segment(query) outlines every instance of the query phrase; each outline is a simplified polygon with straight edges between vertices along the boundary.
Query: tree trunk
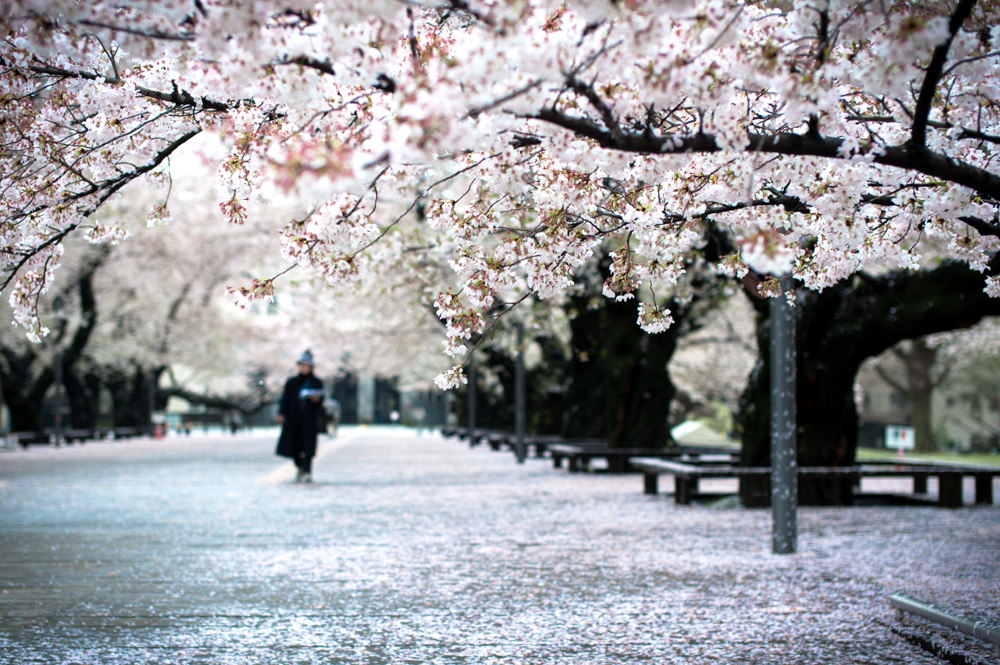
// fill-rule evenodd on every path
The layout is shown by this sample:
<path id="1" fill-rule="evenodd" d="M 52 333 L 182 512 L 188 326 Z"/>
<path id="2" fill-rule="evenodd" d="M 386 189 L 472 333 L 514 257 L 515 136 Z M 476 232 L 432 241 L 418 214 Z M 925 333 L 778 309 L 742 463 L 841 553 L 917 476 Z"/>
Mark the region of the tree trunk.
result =
<path id="1" fill-rule="evenodd" d="M 11 414 L 12 431 L 39 431 L 43 429 L 43 408 L 46 394 L 55 380 L 56 372 L 54 366 L 32 369 L 41 362 L 34 346 L 20 352 L 11 348 L 0 348 L 0 385 Z M 75 328 L 70 333 L 67 319 L 63 319 L 61 325 L 53 333 L 48 342 L 61 351 L 52 357 L 62 359 L 62 372 L 65 385 L 74 365 L 81 357 L 89 341 L 97 320 L 97 309 L 96 296 L 93 285 L 94 276 L 110 254 L 111 246 L 104 246 L 95 251 L 84 265 L 83 269 L 76 282 L 63 294 L 55 298 L 55 309 L 59 309 L 58 303 L 64 296 L 68 297 L 74 286 L 79 303 L 79 317 Z M 74 418 L 71 411 L 71 424 Z"/>
<path id="2" fill-rule="evenodd" d="M 95 375 L 72 370 L 64 373 L 64 383 L 70 408 L 70 426 L 77 429 L 96 428 L 99 414 L 100 381 Z"/>
<path id="3" fill-rule="evenodd" d="M 0 385 L 2 385 L 3 398 L 9 409 L 12 431 L 40 431 L 44 428 L 43 415 L 43 405 L 46 394 L 54 382 L 55 373 L 52 367 L 43 368 L 34 376 L 32 368 L 38 361 L 38 357 L 31 348 L 21 355 L 10 349 L 2 349 L 3 360 L 0 364 Z"/>
<path id="4" fill-rule="evenodd" d="M 796 409 L 797 421 L 796 455 L 798 466 L 850 466 L 855 460 L 858 420 L 853 394 L 854 380 L 861 363 L 849 353 L 835 353 L 832 358 L 824 358 L 825 350 L 815 346 L 817 328 L 822 329 L 829 323 L 809 314 L 822 315 L 822 305 L 800 303 L 796 305 L 797 387 Z M 766 319 L 758 323 L 758 343 L 760 355 L 741 400 L 739 419 L 743 438 L 742 464 L 746 466 L 770 466 L 770 321 Z M 798 492 L 800 505 L 850 505 L 852 501 L 852 487 L 849 481 L 808 477 L 799 479 Z M 769 506 L 770 498 L 766 481 L 762 483 L 748 479 L 741 483 L 741 498 L 746 506 Z M 804 299 L 808 302 L 815 294 L 807 294 Z"/>
<path id="5" fill-rule="evenodd" d="M 113 418 L 115 427 L 141 427 L 151 425 L 150 391 L 155 372 L 141 367 L 135 367 L 130 374 L 122 372 L 113 373 L 106 383 L 112 398 Z"/>
<path id="6" fill-rule="evenodd" d="M 675 445 L 670 430 L 670 407 L 677 392 L 669 371 L 669 363 L 682 337 L 702 326 L 706 313 L 727 298 L 728 282 L 711 268 L 725 255 L 733 252 L 724 235 L 712 226 L 706 233 L 702 258 L 686 262 L 689 297 L 682 302 L 674 298 L 664 304 L 675 321 L 667 330 L 656 334 L 645 333 L 637 324 L 637 309 L 635 300 L 620 302 L 599 296 L 576 296 L 568 305 L 571 329 L 571 353 L 566 392 L 562 436 L 572 438 L 598 438 L 607 440 L 612 447 L 666 447 Z M 610 273 L 610 260 L 605 257 L 597 274 L 604 280 Z M 591 283 L 586 290 L 592 293 L 599 292 L 601 287 Z"/>
<path id="7" fill-rule="evenodd" d="M 914 339 L 907 353 L 897 354 L 904 360 L 907 376 L 906 392 L 909 403 L 912 425 L 914 429 L 915 449 L 919 452 L 930 452 L 938 450 L 934 440 L 932 410 L 933 391 L 938 383 L 933 376 L 933 370 L 937 357 L 937 350 L 931 347 L 922 339 Z"/>
<path id="8" fill-rule="evenodd" d="M 911 392 L 909 398 L 911 413 L 912 425 L 914 429 L 914 438 L 915 452 L 935 452 L 938 448 L 933 437 L 932 412 L 932 403 L 933 391 L 929 386 L 921 390 Z"/>
<path id="9" fill-rule="evenodd" d="M 634 301 L 618 302 L 607 300 L 592 308 L 586 298 L 577 298 L 571 310 L 572 353 L 566 391 L 566 410 L 561 434 L 566 438 L 598 438 L 608 440 L 610 447 L 640 447 L 653 448 L 672 445 L 668 419 L 670 405 L 675 392 L 668 368 L 669 361 L 676 349 L 680 328 L 677 324 L 662 333 L 650 335 L 642 331 L 636 323 L 636 306 Z"/>
<path id="10" fill-rule="evenodd" d="M 947 369 L 935 379 L 933 370 L 937 357 L 937 350 L 929 346 L 922 337 L 907 344 L 900 344 L 892 349 L 893 355 L 902 363 L 905 374 L 905 380 L 901 380 L 885 367 L 877 364 L 875 368 L 881 378 L 899 393 L 906 395 L 910 414 L 910 421 L 914 429 L 915 449 L 921 452 L 931 452 L 937 449 L 933 431 L 932 404 L 933 392 L 947 374 Z"/>

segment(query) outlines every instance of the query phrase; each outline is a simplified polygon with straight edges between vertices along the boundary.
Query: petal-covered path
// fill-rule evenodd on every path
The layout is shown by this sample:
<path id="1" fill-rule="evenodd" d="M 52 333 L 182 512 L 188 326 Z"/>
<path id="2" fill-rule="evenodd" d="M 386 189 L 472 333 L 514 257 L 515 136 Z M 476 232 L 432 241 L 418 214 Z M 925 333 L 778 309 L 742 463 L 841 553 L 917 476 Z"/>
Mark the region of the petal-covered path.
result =
<path id="1" fill-rule="evenodd" d="M 674 505 L 670 498 L 643 496 L 641 476 L 555 472 L 545 459 L 516 464 L 511 456 L 403 429 L 353 429 L 322 443 L 312 485 L 292 484 L 292 466 L 273 456 L 274 436 L 204 436 L 0 452 L 0 664 L 122 665 L 138 663 L 451 664 L 819 663 L 938 664 L 939 660 L 894 636 L 886 594 L 904 592 L 979 618 L 1000 617 L 1000 508 L 868 507 L 800 510 L 798 555 L 771 555 L 769 511 Z"/>

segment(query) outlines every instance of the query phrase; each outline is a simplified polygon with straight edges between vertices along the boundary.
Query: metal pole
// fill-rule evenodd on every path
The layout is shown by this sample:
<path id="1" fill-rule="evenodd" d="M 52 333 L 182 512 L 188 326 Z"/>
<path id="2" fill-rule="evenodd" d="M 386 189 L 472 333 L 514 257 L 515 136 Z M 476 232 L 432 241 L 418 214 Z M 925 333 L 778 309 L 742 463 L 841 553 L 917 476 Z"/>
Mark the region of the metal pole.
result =
<path id="1" fill-rule="evenodd" d="M 55 431 L 55 445 L 57 446 L 62 444 L 64 436 L 63 411 L 64 407 L 63 398 L 63 384 L 64 380 L 63 369 L 63 352 L 59 351 L 56 355 L 55 362 L 55 415 L 54 419 Z"/>
<path id="2" fill-rule="evenodd" d="M 526 413 L 526 381 L 524 361 L 524 327 L 520 321 L 515 324 L 517 347 L 517 353 L 515 369 L 515 416 L 516 454 L 517 462 L 523 464 L 526 458 L 525 447 Z"/>
<path id="3" fill-rule="evenodd" d="M 149 434 L 155 438 L 156 434 L 155 412 L 156 398 L 156 385 L 155 372 L 150 369 L 148 400 L 148 408 Z"/>
<path id="4" fill-rule="evenodd" d="M 475 443 L 474 437 L 477 424 L 477 377 L 476 366 L 470 362 L 468 369 L 468 387 L 467 396 L 468 402 L 467 406 L 468 418 L 468 426 L 470 441 L 470 445 Z"/>
<path id="5" fill-rule="evenodd" d="M 985 622 L 970 619 L 948 612 L 905 595 L 899 594 L 889 595 L 890 604 L 898 611 L 912 613 L 955 630 L 991 643 L 995 650 L 1000 650 L 1000 629 L 993 627 Z"/>
<path id="6" fill-rule="evenodd" d="M 771 496 L 773 515 L 772 548 L 774 554 L 787 554 L 796 552 L 797 542 L 796 399 L 796 380 L 795 321 L 793 309 L 786 296 L 791 286 L 791 280 L 786 278 L 782 280 L 782 295 L 772 298 L 770 302 L 771 336 L 770 350 L 771 358 L 771 406 L 770 411 L 771 433 Z"/>

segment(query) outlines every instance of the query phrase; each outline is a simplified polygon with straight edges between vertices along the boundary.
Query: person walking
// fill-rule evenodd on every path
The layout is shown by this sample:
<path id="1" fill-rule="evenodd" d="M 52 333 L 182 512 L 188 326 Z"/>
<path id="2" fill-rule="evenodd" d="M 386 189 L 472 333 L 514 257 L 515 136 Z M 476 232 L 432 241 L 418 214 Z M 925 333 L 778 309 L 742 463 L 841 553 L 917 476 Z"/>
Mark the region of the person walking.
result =
<path id="1" fill-rule="evenodd" d="M 313 354 L 307 349 L 298 360 L 299 373 L 287 380 L 283 392 L 277 418 L 282 427 L 276 451 L 276 455 L 292 458 L 297 468 L 296 482 L 308 483 L 312 481 L 311 474 L 312 459 L 315 455 L 318 432 L 321 428 L 321 403 L 324 393 L 322 381 L 313 374 L 314 364 Z"/>

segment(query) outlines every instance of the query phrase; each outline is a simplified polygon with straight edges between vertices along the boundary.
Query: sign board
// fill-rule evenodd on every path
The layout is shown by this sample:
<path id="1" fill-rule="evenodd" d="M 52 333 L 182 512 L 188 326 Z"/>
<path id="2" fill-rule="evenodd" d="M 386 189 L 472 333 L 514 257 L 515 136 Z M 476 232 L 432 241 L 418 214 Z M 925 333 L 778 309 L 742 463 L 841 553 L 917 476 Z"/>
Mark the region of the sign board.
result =
<path id="1" fill-rule="evenodd" d="M 914 428 L 909 427 L 886 425 L 885 442 L 886 448 L 901 450 L 913 450 L 915 446 Z"/>

